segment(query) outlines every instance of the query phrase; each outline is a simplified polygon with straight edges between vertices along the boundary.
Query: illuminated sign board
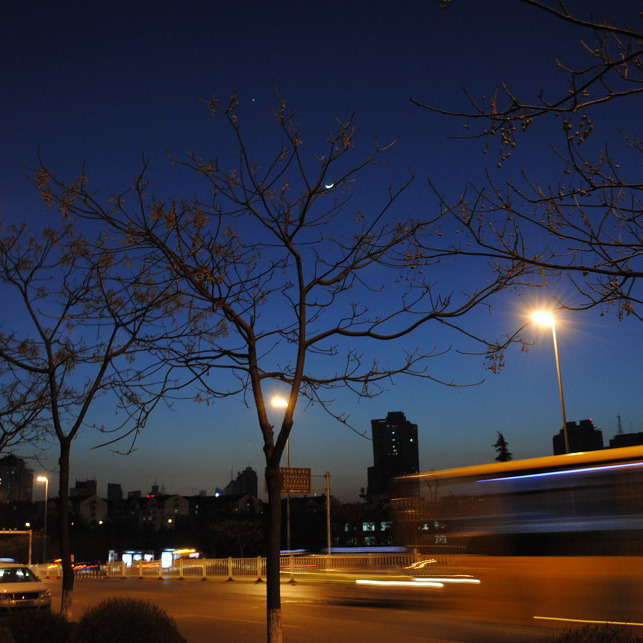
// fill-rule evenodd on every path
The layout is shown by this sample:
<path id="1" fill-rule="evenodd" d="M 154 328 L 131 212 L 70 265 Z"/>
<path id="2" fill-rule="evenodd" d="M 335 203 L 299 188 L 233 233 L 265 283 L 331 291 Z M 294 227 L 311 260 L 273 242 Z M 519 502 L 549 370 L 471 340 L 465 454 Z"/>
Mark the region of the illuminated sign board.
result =
<path id="1" fill-rule="evenodd" d="M 283 494 L 309 494 L 311 490 L 311 469 L 298 467 L 280 467 L 279 469 L 281 482 L 280 491 Z M 268 492 L 267 480 L 266 482 L 265 491 Z"/>
<path id="2" fill-rule="evenodd" d="M 281 492 L 292 494 L 309 494 L 311 489 L 311 472 L 310 468 L 302 468 L 288 467 L 290 468 L 280 467 L 281 483 Z"/>

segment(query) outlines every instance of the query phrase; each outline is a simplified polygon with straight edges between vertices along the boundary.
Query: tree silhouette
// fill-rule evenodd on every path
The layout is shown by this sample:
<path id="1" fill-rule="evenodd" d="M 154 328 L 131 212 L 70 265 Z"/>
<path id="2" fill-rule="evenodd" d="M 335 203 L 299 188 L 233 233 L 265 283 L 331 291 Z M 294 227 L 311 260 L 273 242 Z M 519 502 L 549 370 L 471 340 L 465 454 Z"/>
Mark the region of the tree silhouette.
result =
<path id="1" fill-rule="evenodd" d="M 497 440 L 494 445 L 493 445 L 497 453 L 495 460 L 500 462 L 504 462 L 512 460 L 512 455 L 508 448 L 507 442 L 505 438 L 501 432 L 497 432 Z"/>
<path id="2" fill-rule="evenodd" d="M 132 267 L 128 255 L 94 250 L 100 243 L 92 244 L 69 224 L 58 230 L 46 229 L 40 235 L 30 236 L 26 227 L 10 228 L 0 240 L 0 290 L 4 304 L 13 312 L 0 323 L 0 383 L 4 409 L 11 409 L 21 420 L 13 426 L 29 438 L 35 429 L 55 440 L 59 446 L 58 526 L 63 571 L 61 613 L 71 616 L 74 581 L 71 558 L 69 487 L 71 447 L 81 428 L 93 427 L 107 434 L 106 441 L 112 443 L 126 436 L 135 437 L 168 385 L 167 375 L 148 357 L 148 343 L 159 328 L 153 322 L 171 316 L 177 302 L 166 291 L 146 282 L 146 268 L 138 263 L 135 281 L 124 282 L 121 275 Z M 91 406 L 99 397 L 109 397 L 120 418 L 111 426 L 97 425 L 90 420 Z"/>
<path id="3" fill-rule="evenodd" d="M 460 225 L 461 241 L 454 247 L 472 256 L 485 258 L 499 271 L 528 266 L 540 269 L 542 285 L 564 278 L 572 287 L 574 295 L 559 304 L 572 311 L 598 307 L 603 311 L 615 310 L 620 319 L 629 315 L 643 320 L 643 215 L 641 204 L 643 193 L 640 170 L 643 145 L 640 131 L 625 132 L 615 127 L 625 110 L 639 110 L 643 83 L 643 37 L 638 8 L 625 4 L 610 4 L 610 11 L 621 17 L 609 23 L 590 14 L 572 13 L 564 4 L 537 0 L 518 0 L 511 8 L 525 5 L 569 26 L 570 37 L 578 42 L 580 61 L 572 67 L 557 59 L 556 70 L 567 78 L 564 89 L 533 86 L 532 98 L 516 94 L 504 81 L 480 101 L 467 92 L 468 105 L 462 109 L 443 107 L 412 99 L 414 103 L 428 110 L 462 119 L 465 130 L 458 138 L 484 140 L 484 151 L 498 149 L 497 167 L 488 170 L 486 185 L 468 185 L 456 200 L 445 197 L 438 186 L 433 186 L 444 212 L 449 212 Z M 560 137 L 549 140 L 552 155 L 551 167 L 559 176 L 545 185 L 523 172 L 520 178 L 503 179 L 502 173 L 522 139 L 538 127 L 547 123 L 558 129 Z M 440 0 L 440 5 L 446 9 L 450 0 Z"/>
<path id="4" fill-rule="evenodd" d="M 443 353 L 442 349 L 416 349 L 403 342 L 416 330 L 430 322 L 480 341 L 483 349 L 493 355 L 499 343 L 479 338 L 462 326 L 465 316 L 507 286 L 520 270 L 509 276 L 499 274 L 459 292 L 450 285 L 440 289 L 431 271 L 458 258 L 449 248 L 437 248 L 442 234 L 437 221 L 419 221 L 397 214 L 393 208 L 412 180 L 384 189 L 380 206 L 374 207 L 374 188 L 369 189 L 369 210 L 349 207 L 358 179 L 377 164 L 387 148 L 378 146 L 364 158 L 354 160 L 354 121 L 341 121 L 314 155 L 306 151 L 302 132 L 280 98 L 274 113 L 280 140 L 266 163 L 256 162 L 241 125 L 243 112 L 235 96 L 225 105 L 215 100 L 205 103 L 217 123 L 225 124 L 236 152 L 228 168 L 218 150 L 209 158 L 191 154 L 186 160 L 174 159 L 176 165 L 193 171 L 208 186 L 205 197 L 164 201 L 151 196 L 145 167 L 130 190 L 103 199 L 89 189 L 86 175 L 69 184 L 59 179 L 43 165 L 36 176 L 45 202 L 58 208 L 65 217 L 89 219 L 106 225 L 115 246 L 143 256 L 145 262 L 156 267 L 159 285 L 176 284 L 192 331 L 180 340 L 157 344 L 156 349 L 172 367 L 184 367 L 200 384 L 197 400 L 241 394 L 254 405 L 265 454 L 268 501 L 267 612 L 269 641 L 282 641 L 280 589 L 281 458 L 293 426 L 295 409 L 300 400 L 320 405 L 337 420 L 351 426 L 348 414 L 333 407 L 333 390 L 346 389 L 363 398 L 380 394 L 394 377 L 406 375 L 442 381 L 427 369 L 431 358 Z M 267 394 L 276 384 L 287 390 L 288 403 L 277 432 L 269 420 Z M 376 347 L 383 342 L 397 345 L 396 357 L 390 362 L 380 357 Z M 430 251 L 418 247 L 417 239 L 435 237 L 436 248 Z M 276 140 L 272 132 L 266 132 L 261 141 Z"/>

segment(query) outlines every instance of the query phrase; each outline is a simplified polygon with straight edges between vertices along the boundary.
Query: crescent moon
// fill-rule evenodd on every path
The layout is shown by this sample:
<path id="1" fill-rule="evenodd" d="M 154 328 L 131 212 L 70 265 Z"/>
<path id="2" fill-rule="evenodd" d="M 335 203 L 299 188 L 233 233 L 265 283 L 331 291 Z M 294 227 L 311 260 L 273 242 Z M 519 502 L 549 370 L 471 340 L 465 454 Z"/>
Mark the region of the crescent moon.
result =
<path id="1" fill-rule="evenodd" d="M 328 190 L 334 187 L 334 183 L 329 183 L 331 184 L 324 184 L 324 188 Z"/>

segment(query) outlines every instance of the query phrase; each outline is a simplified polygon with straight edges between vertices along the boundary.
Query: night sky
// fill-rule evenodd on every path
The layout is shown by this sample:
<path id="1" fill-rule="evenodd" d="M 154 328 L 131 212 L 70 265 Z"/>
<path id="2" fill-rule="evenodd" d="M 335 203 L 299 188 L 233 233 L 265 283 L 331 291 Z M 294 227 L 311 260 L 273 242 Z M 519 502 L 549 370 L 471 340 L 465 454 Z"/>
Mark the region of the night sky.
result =
<path id="1" fill-rule="evenodd" d="M 451 198 L 469 182 L 481 183 L 485 169 L 496 167 L 493 152 L 484 156 L 480 142 L 452 139 L 462 133 L 460 122 L 419 109 L 408 98 L 455 109 L 466 107 L 462 86 L 475 96 L 488 95 L 500 80 L 534 96 L 540 87 L 559 88 L 563 79 L 553 70 L 552 57 L 577 61 L 579 32 L 512 0 L 454 0 L 446 12 L 430 1 L 278 2 L 29 2 L 6 0 L 0 9 L 0 216 L 7 223 L 53 224 L 54 213 L 44 210 L 28 169 L 36 166 L 38 149 L 47 165 L 64 178 L 74 177 L 84 161 L 93 187 L 123 190 L 139 170 L 143 154 L 150 162 L 149 178 L 158 194 L 179 197 L 193 193 L 193 178 L 169 164 L 168 154 L 226 152 L 208 113 L 198 99 L 239 93 L 245 125 L 258 155 L 264 152 L 276 85 L 296 113 L 312 152 L 339 118 L 357 114 L 356 148 L 365 156 L 374 137 L 381 142 L 398 139 L 384 166 L 356 188 L 355 205 L 367 209 L 381 198 L 387 180 L 400 181 L 412 170 L 417 180 L 398 206 L 398 214 L 429 215 L 438 207 L 427 185 L 428 178 Z M 486 380 L 475 388 L 448 388 L 423 380 L 403 379 L 378 399 L 358 401 L 346 393 L 336 396 L 339 407 L 350 414 L 352 423 L 370 434 L 370 420 L 400 410 L 419 427 L 420 467 L 425 470 L 493 461 L 496 431 L 502 431 L 515 458 L 550 455 L 552 435 L 561 425 L 551 334 L 534 328 L 531 351 L 510 350 L 500 375 L 485 370 L 480 357 L 458 354 L 458 338 L 428 326 L 408 340 L 408 347 L 454 349 L 430 365 L 437 377 L 464 383 Z M 73 443 L 72 479 L 97 478 L 101 494 L 107 482 L 120 482 L 125 490 L 148 490 L 155 481 L 169 492 L 187 494 L 224 486 L 233 474 L 249 465 L 261 473 L 264 464 L 255 412 L 236 397 L 208 406 L 185 402 L 153 417 L 130 457 L 89 449 L 101 439 L 88 430 Z M 594 311 L 567 314 L 559 323 L 558 335 L 568 420 L 592 419 L 607 441 L 616 433 L 619 414 L 625 431 L 643 431 L 641 392 L 643 343 L 640 323 Z M 330 471 L 333 495 L 355 500 L 372 462 L 372 444 L 315 408 L 299 407 L 291 440 L 291 465 L 311 467 L 315 475 Z M 575 303 L 570 286 L 553 285 L 548 291 L 503 294 L 489 311 L 476 311 L 472 324 L 498 337 L 523 325 L 530 309 L 557 296 Z M 527 136 L 500 176 L 512 178 L 523 168 L 545 183 L 557 179 L 548 143 L 555 130 L 544 124 Z M 640 119 L 640 98 L 597 114 L 599 136 L 615 136 Z M 574 2 L 569 6 L 620 12 L 616 20 L 639 21 L 640 2 Z M 458 285 L 475 282 L 475 270 L 440 275 Z M 109 424 L 109 405 L 98 404 L 95 417 Z M 46 460 L 55 469 L 56 449 Z"/>

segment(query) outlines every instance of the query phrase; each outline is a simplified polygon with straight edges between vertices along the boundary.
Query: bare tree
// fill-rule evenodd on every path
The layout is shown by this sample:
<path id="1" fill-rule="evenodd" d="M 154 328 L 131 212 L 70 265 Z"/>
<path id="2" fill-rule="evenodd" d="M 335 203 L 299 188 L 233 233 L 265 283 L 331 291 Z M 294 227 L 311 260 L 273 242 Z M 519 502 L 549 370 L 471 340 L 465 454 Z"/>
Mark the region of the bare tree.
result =
<path id="1" fill-rule="evenodd" d="M 415 240 L 419 233 L 425 240 L 434 224 L 396 216 L 393 208 L 411 181 L 385 191 L 379 208 L 367 212 L 349 207 L 354 185 L 386 150 L 378 146 L 364 159 L 352 162 L 354 122 L 340 122 L 316 156 L 304 151 L 302 133 L 281 99 L 275 112 L 279 138 L 275 152 L 265 164 L 256 163 L 240 125 L 241 108 L 234 96 L 228 104 L 206 102 L 212 116 L 227 126 L 236 154 L 231 170 L 217 156 L 205 158 L 195 155 L 174 162 L 200 175 L 206 181 L 207 197 L 164 202 L 151 196 L 144 169 L 130 191 L 112 195 L 106 202 L 88 190 L 85 176 L 71 184 L 60 181 L 43 165 L 37 175 L 45 202 L 57 205 L 63 214 L 107 223 L 115 237 L 168 270 L 166 280 L 177 283 L 188 308 L 193 332 L 181 342 L 158 347 L 173 366 L 186 367 L 202 384 L 200 395 L 220 397 L 239 393 L 255 407 L 265 457 L 269 512 L 267 578 L 268 641 L 281 641 L 282 629 L 280 594 L 281 458 L 292 428 L 295 409 L 300 400 L 321 405 L 335 418 L 350 425 L 350 417 L 334 407 L 332 391 L 341 387 L 365 398 L 380 394 L 394 377 L 408 375 L 440 381 L 428 369 L 428 360 L 444 351 L 435 348 L 409 349 L 402 340 L 430 321 L 466 333 L 459 320 L 509 284 L 504 274 L 462 293 L 451 287 L 439 291 L 430 272 L 455 256 L 450 250 L 419 251 Z M 288 401 L 278 432 L 270 422 L 267 395 L 275 382 L 289 390 Z M 378 355 L 385 343 L 398 345 L 393 363 Z M 269 131 L 261 140 L 275 140 Z M 492 352 L 499 346 L 484 343 Z"/>
<path id="2" fill-rule="evenodd" d="M 614 308 L 620 319 L 630 314 L 642 320 L 643 232 L 641 162 L 643 147 L 639 132 L 617 131 L 623 108 L 631 109 L 643 91 L 643 32 L 638 9 L 629 5 L 637 13 L 623 16 L 626 5 L 611 4 L 607 10 L 621 15 L 619 21 L 572 14 L 564 4 L 537 0 L 517 0 L 516 5 L 522 4 L 569 24 L 570 38 L 577 37 L 586 64 L 572 67 L 557 59 L 555 68 L 568 79 L 563 91 L 534 87 L 533 98 L 518 96 L 507 84 L 501 83 L 488 99 L 478 100 L 467 92 L 468 106 L 460 110 L 427 104 L 417 99 L 411 100 L 425 109 L 462 119 L 465 130 L 461 138 L 483 139 L 486 151 L 495 144 L 498 151 L 497 166 L 502 169 L 526 134 L 550 119 L 559 126 L 560 140 L 552 140 L 552 166 L 560 169 L 559 181 L 543 186 L 523 171 L 522 181 L 503 180 L 500 172 L 489 172 L 486 186 L 469 185 L 458 200 L 447 199 L 435 186 L 443 209 L 458 220 L 466 234 L 457 248 L 464 253 L 489 258 L 500 271 L 508 262 L 542 269 L 543 283 L 566 277 L 581 297 L 560 304 L 568 309 Z M 595 127 L 596 113 L 606 128 L 605 141 L 595 142 L 601 129 Z M 445 8 L 449 1 L 439 2 Z"/>
<path id="3" fill-rule="evenodd" d="M 69 486 L 71 445 L 81 428 L 93 425 L 90 419 L 90 406 L 100 396 L 109 395 L 122 417 L 118 426 L 94 426 L 113 435 L 105 438 L 108 442 L 127 435 L 134 438 L 157 402 L 168 377 L 149 358 L 137 359 L 137 353 L 145 349 L 156 317 L 171 313 L 175 300 L 152 284 L 145 284 L 145 271 L 137 271 L 135 283 L 122 281 L 127 258 L 111 252 L 93 253 L 87 240 L 69 225 L 60 230 L 46 229 L 40 238 L 29 236 L 25 227 L 9 229 L 0 241 L 0 286 L 4 304 L 11 311 L 0 327 L 0 373 L 5 403 L 10 418 L 20 413 L 20 430 L 28 431 L 33 420 L 47 425 L 59 448 L 59 532 L 63 572 L 61 612 L 70 617 L 72 607 L 73 577 L 69 523 Z"/>
<path id="4" fill-rule="evenodd" d="M 42 381 L 37 378 L 30 378 L 28 382 L 16 376 L 10 363 L 0 363 L 0 453 L 20 444 L 28 443 L 33 446 L 38 444 L 43 437 L 44 429 L 41 415 L 46 405 L 46 400 L 37 394 L 42 388 Z"/>

